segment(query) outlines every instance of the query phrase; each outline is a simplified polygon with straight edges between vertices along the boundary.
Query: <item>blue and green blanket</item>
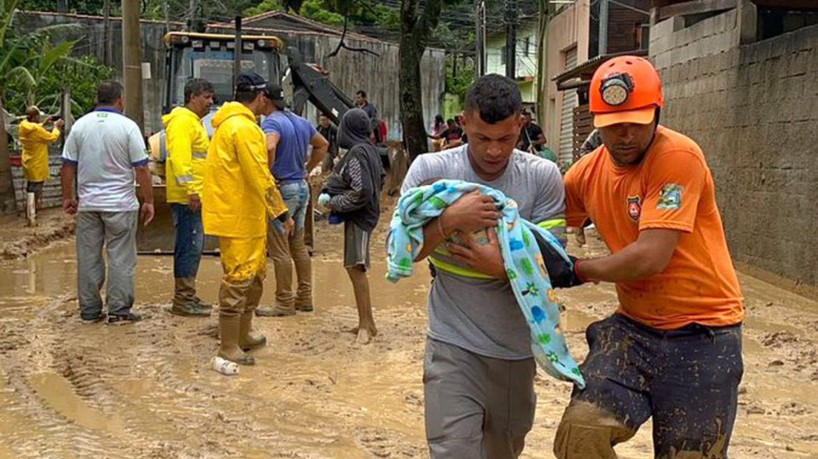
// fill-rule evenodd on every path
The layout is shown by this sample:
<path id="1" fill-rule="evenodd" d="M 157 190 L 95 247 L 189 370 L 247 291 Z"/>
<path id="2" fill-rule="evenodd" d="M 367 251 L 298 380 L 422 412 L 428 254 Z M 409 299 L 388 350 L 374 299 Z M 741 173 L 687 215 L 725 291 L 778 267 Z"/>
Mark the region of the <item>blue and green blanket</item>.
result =
<path id="1" fill-rule="evenodd" d="M 475 190 L 493 198 L 497 203 L 502 216 L 496 229 L 509 280 L 520 308 L 530 327 L 531 333 L 531 348 L 535 359 L 541 368 L 552 377 L 573 382 L 582 390 L 585 385 L 583 377 L 567 346 L 559 324 L 560 314 L 553 289 L 534 235 L 536 233 L 553 247 L 555 251 L 569 263 L 568 257 L 558 239 L 549 232 L 519 217 L 517 203 L 498 190 L 478 184 L 457 180 L 441 180 L 432 184 L 411 189 L 401 197 L 392 219 L 387 242 L 388 260 L 387 279 L 393 282 L 412 275 L 414 260 L 423 245 L 423 227 L 431 220 L 437 217 L 450 205 L 462 196 Z"/>

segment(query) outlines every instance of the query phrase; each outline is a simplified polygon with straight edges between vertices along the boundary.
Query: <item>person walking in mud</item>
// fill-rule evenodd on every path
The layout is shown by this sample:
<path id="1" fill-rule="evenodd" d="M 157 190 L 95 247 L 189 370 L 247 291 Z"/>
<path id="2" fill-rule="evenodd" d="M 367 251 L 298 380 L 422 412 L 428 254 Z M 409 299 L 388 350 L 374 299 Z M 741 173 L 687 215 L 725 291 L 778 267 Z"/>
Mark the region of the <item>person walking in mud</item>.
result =
<path id="1" fill-rule="evenodd" d="M 214 89 L 211 83 L 202 79 L 192 79 L 185 84 L 184 91 L 185 106 L 177 107 L 169 114 L 163 117 L 168 155 L 166 167 L 167 179 L 167 201 L 171 208 L 176 236 L 174 250 L 174 294 L 170 313 L 181 316 L 211 316 L 212 307 L 201 300 L 196 293 L 196 280 L 204 243 L 204 236 L 201 207 L 204 168 L 209 146 L 209 139 L 201 118 L 207 115 L 213 102 Z"/>
<path id="2" fill-rule="evenodd" d="M 590 351 L 581 368 L 588 387 L 574 391 L 556 434 L 554 453 L 561 459 L 606 459 L 616 457 L 613 446 L 630 439 L 647 419 L 653 417 L 654 456 L 658 458 L 726 458 L 737 407 L 738 386 L 743 374 L 741 347 L 741 324 L 744 314 L 743 299 L 725 239 L 721 217 L 716 204 L 714 181 L 700 147 L 692 139 L 659 124 L 659 115 L 664 104 L 660 76 L 650 62 L 640 57 L 622 56 L 604 63 L 594 74 L 590 88 L 590 108 L 603 145 L 577 162 L 565 176 L 568 225 L 579 226 L 590 217 L 612 254 L 601 258 L 575 261 L 576 282 L 616 282 L 620 306 L 615 315 L 588 326 L 587 337 Z"/>
<path id="3" fill-rule="evenodd" d="M 224 273 L 219 292 L 219 328 L 220 342 L 218 356 L 242 365 L 254 365 L 256 360 L 245 352 L 266 345 L 266 337 L 252 331 L 252 321 L 263 292 L 263 283 L 266 273 L 266 247 L 268 218 L 278 220 L 283 232 L 290 232 L 294 226 L 268 167 L 266 139 L 255 119 L 260 115 L 269 115 L 273 110 L 266 81 L 254 72 L 242 72 L 236 82 L 235 101 L 224 104 L 213 118 L 214 133 L 208 152 L 205 169 L 202 202 L 202 214 L 205 233 L 219 238 L 220 256 Z"/>
<path id="4" fill-rule="evenodd" d="M 352 109 L 345 113 L 340 123 L 338 136 L 339 146 L 348 150 L 328 180 L 327 188 L 319 198 L 319 202 L 344 221 L 344 266 L 352 283 L 359 319 L 358 325 L 354 330 L 357 344 L 367 344 L 378 334 L 373 315 L 367 272 L 370 265 L 370 246 L 371 236 L 380 216 L 380 196 L 384 183 L 385 176 L 379 154 L 370 139 L 372 129 L 370 119 L 362 109 Z"/>
<path id="5" fill-rule="evenodd" d="M 310 187 L 307 181 L 308 172 L 322 162 L 329 145 L 326 139 L 305 119 L 285 108 L 283 89 L 272 83 L 267 91 L 272 111 L 261 126 L 266 135 L 268 161 L 274 178 L 295 225 L 291 232 L 284 232 L 281 222 L 273 220 L 268 228 L 269 255 L 273 262 L 276 283 L 275 306 L 270 309 L 257 309 L 255 313 L 259 316 L 281 317 L 294 315 L 296 311 L 313 312 L 311 259 L 305 242 L 305 226 L 310 199 Z M 297 278 L 297 292 L 292 290 L 293 264 Z M 312 153 L 308 156 L 308 149 L 312 145 Z"/>
<path id="6" fill-rule="evenodd" d="M 140 209 L 134 184 L 138 183 L 142 197 L 141 214 L 144 225 L 148 225 L 154 218 L 152 182 L 144 140 L 137 124 L 123 115 L 124 105 L 122 84 L 112 81 L 100 83 L 97 89 L 97 109 L 77 120 L 66 140 L 63 153 L 62 180 L 63 210 L 70 214 L 76 214 L 76 239 L 79 307 L 81 319 L 87 323 L 94 323 L 105 319 L 100 289 L 106 284 L 107 324 L 124 324 L 139 321 L 142 317 L 131 310 L 134 302 L 135 272 L 137 259 L 136 234 Z M 74 196 L 75 177 L 77 181 L 78 201 Z M 103 245 L 107 253 L 107 276 L 106 271 L 106 259 L 103 255 Z"/>
<path id="7" fill-rule="evenodd" d="M 22 150 L 22 162 L 23 174 L 26 181 L 27 203 L 26 209 L 29 225 L 36 225 L 36 213 L 42 206 L 42 195 L 45 182 L 50 176 L 48 146 L 59 139 L 64 122 L 61 118 L 53 122 L 53 128 L 50 132 L 43 126 L 52 122 L 53 118 L 48 116 L 41 124 L 41 116 L 39 108 L 35 106 L 29 106 L 25 113 L 26 119 L 20 123 L 18 132 Z"/>
<path id="8" fill-rule="evenodd" d="M 515 458 L 520 455 L 533 422 L 536 398 L 534 390 L 535 363 L 531 352 L 529 326 L 519 308 L 507 276 L 497 238 L 493 231 L 501 215 L 491 197 L 474 192 L 459 199 L 424 227 L 424 244 L 415 261 L 429 257 L 436 273 L 429 297 L 429 325 L 424 368 L 425 419 L 427 440 L 432 459 L 490 458 L 495 459 Z M 499 190 L 518 203 L 520 216 L 564 237 L 564 191 L 560 171 L 554 163 L 515 149 L 522 124 L 522 97 L 515 82 L 499 75 L 488 75 L 478 79 L 467 94 L 463 122 L 470 143 L 432 155 L 421 155 L 411 165 L 402 188 L 403 193 L 431 179 L 453 179 L 479 183 Z M 447 242 L 448 237 L 458 231 L 467 235 L 488 227 L 489 245 L 477 244 L 464 236 L 464 246 Z"/>

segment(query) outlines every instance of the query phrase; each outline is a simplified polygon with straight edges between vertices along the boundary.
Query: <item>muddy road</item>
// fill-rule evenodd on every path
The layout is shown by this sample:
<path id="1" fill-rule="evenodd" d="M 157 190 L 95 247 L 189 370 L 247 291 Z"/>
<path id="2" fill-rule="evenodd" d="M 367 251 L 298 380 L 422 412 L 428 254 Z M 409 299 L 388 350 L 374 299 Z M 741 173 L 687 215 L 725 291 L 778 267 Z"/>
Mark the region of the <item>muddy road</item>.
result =
<path id="1" fill-rule="evenodd" d="M 360 347 L 345 329 L 357 324 L 351 288 L 341 265 L 342 231 L 319 223 L 314 268 L 316 312 L 287 318 L 258 319 L 255 326 L 268 336 L 269 346 L 255 353 L 258 364 L 231 378 L 212 372 L 207 364 L 217 347 L 216 319 L 185 319 L 167 314 L 173 274 L 171 257 L 139 257 L 137 309 L 146 315 L 144 322 L 122 327 L 80 324 L 77 312 L 73 242 L 58 243 L 33 256 L 0 265 L 0 458 L 110 458 L 427 458 L 423 427 L 422 360 L 426 323 L 425 302 L 430 278 L 422 265 L 414 277 L 394 285 L 385 281 L 382 256 L 373 257 L 372 284 L 376 319 L 380 333 L 371 345 Z M 741 390 L 739 415 L 731 450 L 733 458 L 818 458 L 818 303 L 742 275 L 748 310 L 744 344 L 745 375 Z M 567 309 L 565 326 L 575 357 L 585 357 L 584 327 L 615 310 L 616 296 L 611 286 L 588 286 L 559 294 Z M 534 429 L 528 437 L 525 458 L 551 458 L 552 438 L 571 389 L 567 384 L 537 376 L 538 408 Z M 206 257 L 200 275 L 200 295 L 208 300 L 215 300 L 221 271 L 217 258 Z M 645 426 L 632 441 L 617 448 L 622 458 L 652 458 L 649 426 Z M 602 255 L 603 247 L 591 236 L 591 247 L 573 251 Z M 268 278 L 263 302 L 271 303 L 273 286 Z M 379 252 L 383 246 L 382 231 L 374 246 Z"/>

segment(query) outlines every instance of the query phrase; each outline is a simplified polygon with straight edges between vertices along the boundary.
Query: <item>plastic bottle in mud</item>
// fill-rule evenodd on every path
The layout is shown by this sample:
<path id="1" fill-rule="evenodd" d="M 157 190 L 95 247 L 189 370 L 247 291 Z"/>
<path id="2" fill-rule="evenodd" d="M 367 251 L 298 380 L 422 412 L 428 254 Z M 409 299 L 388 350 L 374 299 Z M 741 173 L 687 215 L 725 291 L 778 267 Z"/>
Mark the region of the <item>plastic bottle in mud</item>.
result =
<path id="1" fill-rule="evenodd" d="M 239 368 L 237 364 L 225 359 L 218 356 L 214 356 L 211 361 L 211 368 L 216 371 L 224 375 L 232 376 L 233 375 L 237 375 L 239 372 Z"/>

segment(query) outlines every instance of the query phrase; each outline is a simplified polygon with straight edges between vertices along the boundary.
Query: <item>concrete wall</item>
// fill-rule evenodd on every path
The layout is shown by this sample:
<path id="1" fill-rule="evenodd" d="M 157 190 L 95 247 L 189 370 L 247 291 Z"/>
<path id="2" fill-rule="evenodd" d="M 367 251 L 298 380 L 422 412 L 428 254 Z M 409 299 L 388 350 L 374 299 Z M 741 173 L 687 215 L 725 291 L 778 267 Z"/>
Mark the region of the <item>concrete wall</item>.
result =
<path id="1" fill-rule="evenodd" d="M 818 287 L 818 247 L 814 234 L 818 226 L 818 106 L 818 25 L 750 44 L 739 45 L 741 23 L 734 9 L 684 28 L 682 19 L 674 18 L 659 23 L 651 31 L 650 55 L 662 75 L 665 89 L 666 107 L 663 113 L 663 123 L 690 136 L 703 148 L 716 181 L 717 195 L 732 255 L 736 261 L 808 286 Z"/>
<path id="2" fill-rule="evenodd" d="M 555 152 L 559 153 L 558 149 L 560 136 L 560 115 L 565 93 L 557 91 L 556 85 L 550 78 L 567 70 L 565 58 L 566 52 L 575 46 L 577 50 L 577 62 L 581 63 L 588 60 L 590 15 L 590 0 L 577 0 L 574 4 L 564 8 L 550 21 L 546 38 L 547 48 L 547 70 L 548 80 L 545 85 L 547 106 L 544 110 L 546 120 L 540 120 L 548 140 L 548 144 Z"/>

